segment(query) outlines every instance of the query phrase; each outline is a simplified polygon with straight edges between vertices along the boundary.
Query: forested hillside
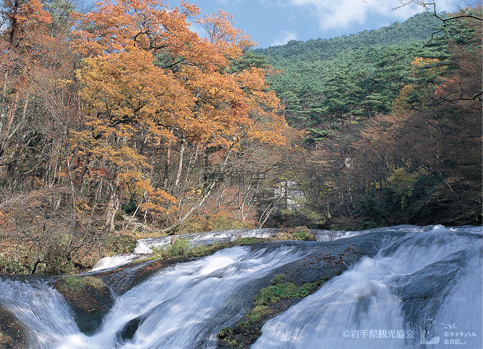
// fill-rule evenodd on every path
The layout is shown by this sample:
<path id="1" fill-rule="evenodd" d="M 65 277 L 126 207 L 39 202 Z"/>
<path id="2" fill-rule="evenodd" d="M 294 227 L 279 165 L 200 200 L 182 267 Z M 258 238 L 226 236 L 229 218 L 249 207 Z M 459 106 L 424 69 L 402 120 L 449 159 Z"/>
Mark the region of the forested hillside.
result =
<path id="1" fill-rule="evenodd" d="M 417 15 L 403 23 L 397 23 L 380 29 L 328 40 L 312 40 L 304 43 L 292 41 L 286 45 L 255 51 L 282 72 L 269 80 L 285 108 L 284 113 L 289 125 L 303 131 L 303 142 L 286 157 L 284 179 L 292 184 L 293 210 L 281 210 L 276 218 L 285 224 L 293 218 L 292 224 L 300 224 L 351 228 L 410 223 L 481 224 L 481 33 L 481 8 L 463 10 L 457 15 L 441 15 L 445 22 L 427 13 Z"/>
<path id="2" fill-rule="evenodd" d="M 291 125 L 309 130 L 306 141 L 312 142 L 322 139 L 336 130 L 346 122 L 359 121 L 372 116 L 389 112 L 402 87 L 410 83 L 411 63 L 418 56 L 442 58 L 445 54 L 440 46 L 434 47 L 430 42 L 433 33 L 437 32 L 441 22 L 428 12 L 414 16 L 403 23 L 395 23 L 390 26 L 353 35 L 324 40 L 320 39 L 303 42 L 292 41 L 285 45 L 256 51 L 261 55 L 265 55 L 268 62 L 275 68 L 284 72 L 271 78 L 271 83 L 285 107 L 285 116 Z"/>
<path id="3" fill-rule="evenodd" d="M 99 2 L 91 11 L 80 11 L 71 0 L 2 1 L 0 47 L 0 272 L 27 273 L 71 273 L 89 268 L 102 256 L 131 251 L 136 238 L 249 227 L 361 228 L 386 224 L 481 224 L 481 8 L 464 10 L 430 41 L 442 22 L 427 14 L 388 27 L 339 38 L 290 43 L 259 51 L 247 35 L 232 25 L 232 17 L 223 11 L 204 17 L 196 6 L 185 3 L 174 8 L 159 0 Z M 205 29 L 208 37 L 200 37 L 189 25 L 194 21 Z"/>

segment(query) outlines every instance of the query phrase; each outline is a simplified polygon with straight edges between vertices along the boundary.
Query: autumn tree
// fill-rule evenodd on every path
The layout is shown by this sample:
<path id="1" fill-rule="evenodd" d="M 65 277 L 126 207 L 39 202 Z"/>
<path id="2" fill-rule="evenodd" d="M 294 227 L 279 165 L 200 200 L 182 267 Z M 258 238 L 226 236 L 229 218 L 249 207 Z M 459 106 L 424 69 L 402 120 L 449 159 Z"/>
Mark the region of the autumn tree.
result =
<path id="1" fill-rule="evenodd" d="M 169 8 L 165 2 L 157 0 L 142 1 L 124 0 L 112 3 L 99 4 L 97 11 L 79 16 L 78 39 L 73 43 L 77 51 L 87 56 L 78 77 L 85 86 L 81 92 L 85 107 L 85 130 L 76 134 L 72 140 L 79 166 L 78 171 L 80 178 L 91 181 L 97 176 L 99 183 L 104 183 L 107 210 L 106 226 L 113 230 L 114 216 L 123 201 L 133 199 L 145 213 L 164 215 L 177 207 L 180 211 L 179 220 L 168 229 L 173 229 L 204 203 L 215 185 L 206 185 L 204 195 L 188 209 L 176 206 L 176 189 L 182 176 L 185 149 L 188 144 L 203 152 L 207 149 L 216 149 L 225 151 L 225 159 L 220 166 L 225 166 L 230 153 L 237 150 L 242 139 L 253 139 L 262 142 L 283 143 L 281 132 L 285 126 L 284 119 L 275 113 L 279 105 L 274 93 L 269 91 L 265 81 L 266 69 L 254 67 L 230 73 L 230 63 L 241 58 L 245 49 L 253 45 L 246 35 L 232 26 L 230 16 L 223 12 L 197 20 L 199 9 L 183 1 L 180 7 Z M 162 186 L 169 183 L 158 173 L 169 171 L 169 167 L 161 164 L 159 160 L 170 161 L 170 148 L 178 144 L 178 167 L 175 181 L 168 187 Z M 207 38 L 201 38 L 191 30 L 191 20 L 195 20 L 207 29 Z"/>
<path id="2" fill-rule="evenodd" d="M 17 133 L 24 122 L 28 105 L 28 90 L 31 85 L 33 66 L 41 57 L 49 40 L 46 25 L 51 23 L 50 15 L 42 9 L 42 4 L 37 0 L 3 2 L 1 9 L 2 35 L 0 54 L 0 80 L 2 88 L 0 127 L 0 156 L 3 160 L 7 156 L 14 157 L 12 138 Z M 10 154 L 5 154 L 6 150 Z"/>
<path id="3" fill-rule="evenodd" d="M 72 1 L 32 1 L 3 1 L 2 6 L 2 26 L 0 62 L 2 94 L 0 102 L 1 113 L 0 128 L 0 167 L 1 175 L 0 208 L 9 218 L 6 226 L 0 227 L 0 231 L 8 231 L 5 241 L 16 247 L 22 261 L 31 272 L 46 271 L 57 272 L 73 259 L 76 251 L 85 244 L 87 236 L 76 208 L 76 189 L 69 173 L 72 159 L 68 155 L 67 141 L 70 130 L 76 126 L 79 107 L 75 77 L 75 66 L 79 61 L 69 48 L 70 32 L 69 17 L 73 7 Z"/>

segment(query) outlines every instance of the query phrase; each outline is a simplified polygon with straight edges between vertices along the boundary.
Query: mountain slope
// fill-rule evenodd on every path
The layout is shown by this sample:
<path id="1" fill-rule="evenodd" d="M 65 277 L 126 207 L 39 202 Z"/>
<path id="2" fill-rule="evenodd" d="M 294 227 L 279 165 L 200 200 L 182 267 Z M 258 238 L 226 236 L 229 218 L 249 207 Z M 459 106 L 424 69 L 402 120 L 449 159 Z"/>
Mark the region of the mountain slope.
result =
<path id="1" fill-rule="evenodd" d="M 308 141 L 313 142 L 330 135 L 345 125 L 363 120 L 374 115 L 390 113 L 391 107 L 403 87 L 411 82 L 411 63 L 416 57 L 432 55 L 431 49 L 425 47 L 440 22 L 428 13 L 415 15 L 403 23 L 397 23 L 376 30 L 366 31 L 357 34 L 329 39 L 318 39 L 305 42 L 291 41 L 285 45 L 255 51 L 256 54 L 265 55 L 273 68 L 284 72 L 272 77 L 270 82 L 285 106 L 286 118 L 292 126 L 309 131 Z"/>

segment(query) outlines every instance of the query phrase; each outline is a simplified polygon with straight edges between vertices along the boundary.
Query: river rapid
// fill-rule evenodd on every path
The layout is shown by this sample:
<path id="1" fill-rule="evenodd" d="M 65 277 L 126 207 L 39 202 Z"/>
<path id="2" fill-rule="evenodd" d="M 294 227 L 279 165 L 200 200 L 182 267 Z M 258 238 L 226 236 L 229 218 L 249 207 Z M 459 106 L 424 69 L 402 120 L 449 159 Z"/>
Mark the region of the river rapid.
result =
<path id="1" fill-rule="evenodd" d="M 134 254 L 107 259 L 97 264 L 95 272 L 110 269 L 110 273 L 103 277 L 114 297 L 113 305 L 94 334 L 87 335 L 80 331 L 69 302 L 53 287 L 56 277 L 17 277 L 0 275 L 0 304 L 25 328 L 28 348 L 102 349 L 118 348 L 217 348 L 217 334 L 223 327 L 232 326 L 250 310 L 255 295 L 276 273 L 293 273 L 294 267 L 310 257 L 340 253 L 349 246 L 355 246 L 363 255 L 346 267 L 343 273 L 333 277 L 315 292 L 264 324 L 261 335 L 251 348 L 319 348 L 336 349 L 381 348 L 455 348 L 482 349 L 482 227 L 399 226 L 355 232 L 314 231 L 318 242 L 270 242 L 248 246 L 223 249 L 210 256 L 191 260 L 160 269 L 143 281 L 121 289 L 118 284 L 128 285 L 142 263 L 117 270 L 113 269 L 138 258 L 153 247 L 169 244 L 167 239 L 140 241 Z M 191 238 L 191 245 L 216 241 L 230 241 L 240 237 L 268 237 L 277 231 L 268 229 L 210 233 Z M 122 334 L 134 321 L 136 325 L 128 338 Z"/>

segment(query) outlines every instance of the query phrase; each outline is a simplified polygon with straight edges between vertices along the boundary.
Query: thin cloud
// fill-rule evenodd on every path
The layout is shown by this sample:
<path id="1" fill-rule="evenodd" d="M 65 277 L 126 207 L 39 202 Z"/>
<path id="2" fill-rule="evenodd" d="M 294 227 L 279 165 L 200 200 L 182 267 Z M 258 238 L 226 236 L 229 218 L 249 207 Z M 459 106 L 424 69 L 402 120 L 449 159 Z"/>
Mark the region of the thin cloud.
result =
<path id="1" fill-rule="evenodd" d="M 240 3 L 244 1 L 242 0 L 217 0 L 216 2 L 221 5 L 225 6 L 235 3 Z M 195 3 L 195 2 L 196 1 L 192 2 Z"/>
<path id="2" fill-rule="evenodd" d="M 280 32 L 280 33 L 271 45 L 272 46 L 276 46 L 283 45 L 292 40 L 296 40 L 297 38 L 297 34 L 293 32 L 285 30 L 284 30 Z"/>
<path id="3" fill-rule="evenodd" d="M 423 11 L 422 7 L 414 4 L 410 4 L 405 6 L 400 7 L 402 2 L 398 0 L 279 0 L 277 4 L 282 5 L 308 9 L 312 11 L 313 15 L 317 17 L 319 25 L 322 30 L 326 30 L 343 27 L 347 27 L 354 24 L 364 24 L 368 19 L 375 16 L 391 20 L 401 20 Z M 440 0 L 435 2 L 437 3 L 437 11 L 452 11 L 456 6 L 458 0 Z"/>

